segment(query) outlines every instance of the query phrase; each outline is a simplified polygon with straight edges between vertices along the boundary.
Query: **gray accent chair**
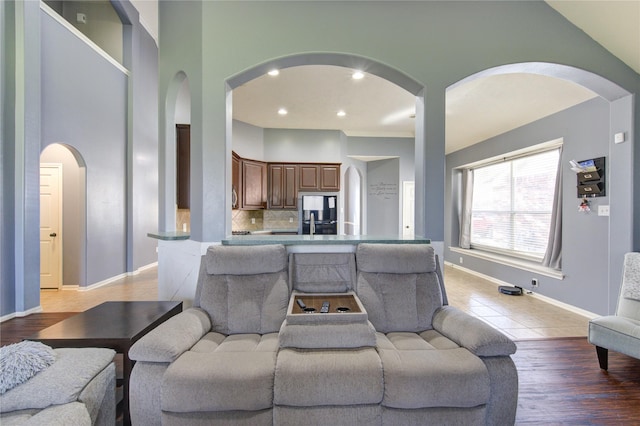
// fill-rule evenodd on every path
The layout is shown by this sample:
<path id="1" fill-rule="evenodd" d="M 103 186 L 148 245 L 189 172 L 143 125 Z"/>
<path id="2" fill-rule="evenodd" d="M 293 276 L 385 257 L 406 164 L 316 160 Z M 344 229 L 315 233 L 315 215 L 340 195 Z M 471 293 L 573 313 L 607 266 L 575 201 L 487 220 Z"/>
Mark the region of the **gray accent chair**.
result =
<path id="1" fill-rule="evenodd" d="M 595 346 L 600 367 L 603 371 L 608 369 L 608 350 L 612 350 L 635 358 L 640 359 L 640 253 L 626 253 L 624 260 L 623 279 L 615 315 L 603 316 L 589 321 L 588 341 Z"/>
<path id="2" fill-rule="evenodd" d="M 116 375 L 114 361 L 115 351 L 103 348 L 55 348 L 56 359 L 54 363 L 25 382 L 0 396 L 0 423 L 4 426 L 38 426 L 42 425 L 55 426 L 78 426 L 82 425 L 113 426 L 116 420 Z"/>
<path id="3" fill-rule="evenodd" d="M 516 346 L 510 339 L 484 322 L 453 307 L 445 305 L 445 293 L 438 272 L 437 258 L 431 245 L 416 245 L 360 244 L 356 252 L 357 276 L 356 292 L 369 315 L 369 319 L 377 331 L 377 350 L 382 363 L 384 390 L 381 406 L 382 425 L 451 424 L 472 424 L 505 425 L 514 423 L 517 404 L 518 386 L 517 371 L 510 355 L 516 352 Z"/>

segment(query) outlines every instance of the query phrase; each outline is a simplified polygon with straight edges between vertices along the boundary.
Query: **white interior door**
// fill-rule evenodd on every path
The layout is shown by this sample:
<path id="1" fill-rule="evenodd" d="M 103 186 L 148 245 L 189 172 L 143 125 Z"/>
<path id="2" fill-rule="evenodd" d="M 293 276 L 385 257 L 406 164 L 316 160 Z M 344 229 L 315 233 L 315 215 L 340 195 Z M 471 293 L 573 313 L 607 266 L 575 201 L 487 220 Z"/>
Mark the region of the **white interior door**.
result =
<path id="1" fill-rule="evenodd" d="M 403 236 L 413 236 L 415 231 L 414 229 L 415 215 L 415 181 L 403 181 L 403 211 L 402 215 L 403 219 L 402 230 Z"/>
<path id="2" fill-rule="evenodd" d="M 44 164 L 40 164 L 40 288 L 60 288 L 62 283 L 62 219 L 62 164 Z"/>

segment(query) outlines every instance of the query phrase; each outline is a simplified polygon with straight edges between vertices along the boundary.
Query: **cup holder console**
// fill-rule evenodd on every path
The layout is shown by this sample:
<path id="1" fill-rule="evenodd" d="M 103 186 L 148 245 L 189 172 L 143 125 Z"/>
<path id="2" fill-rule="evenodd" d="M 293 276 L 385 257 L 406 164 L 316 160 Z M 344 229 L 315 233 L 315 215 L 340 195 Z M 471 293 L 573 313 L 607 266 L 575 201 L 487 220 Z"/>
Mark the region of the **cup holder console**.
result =
<path id="1" fill-rule="evenodd" d="M 310 294 L 296 293 L 292 295 L 293 302 L 289 308 L 289 313 L 294 315 L 299 314 L 310 314 L 314 313 L 327 314 L 345 313 L 354 314 L 359 314 L 363 312 L 353 293 L 331 294 Z"/>

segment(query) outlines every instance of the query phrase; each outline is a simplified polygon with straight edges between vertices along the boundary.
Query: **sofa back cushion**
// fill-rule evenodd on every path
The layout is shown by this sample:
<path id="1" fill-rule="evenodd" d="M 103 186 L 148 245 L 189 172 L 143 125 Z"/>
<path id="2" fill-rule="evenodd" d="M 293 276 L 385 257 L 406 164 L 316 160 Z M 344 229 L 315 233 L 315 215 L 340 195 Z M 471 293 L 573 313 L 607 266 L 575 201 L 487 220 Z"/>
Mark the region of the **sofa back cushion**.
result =
<path id="1" fill-rule="evenodd" d="M 357 274 L 356 292 L 367 312 L 370 320 L 377 331 L 385 333 L 398 331 L 419 332 L 432 328 L 432 318 L 436 310 L 443 305 L 443 294 L 436 269 L 436 260 L 433 248 L 429 245 L 397 244 L 360 244 L 356 252 Z"/>
<path id="2" fill-rule="evenodd" d="M 285 317 L 289 299 L 289 295 L 286 251 L 283 245 L 243 246 L 211 246 L 202 258 L 194 305 L 206 311 L 212 320 L 212 331 L 228 335 L 233 334 L 251 333 L 264 334 L 278 331 Z"/>
<path id="3" fill-rule="evenodd" d="M 355 267 L 355 257 L 353 253 L 293 253 L 289 255 L 289 275 L 292 289 L 300 292 L 313 293 L 337 293 L 351 291 L 354 289 L 356 276 Z"/>

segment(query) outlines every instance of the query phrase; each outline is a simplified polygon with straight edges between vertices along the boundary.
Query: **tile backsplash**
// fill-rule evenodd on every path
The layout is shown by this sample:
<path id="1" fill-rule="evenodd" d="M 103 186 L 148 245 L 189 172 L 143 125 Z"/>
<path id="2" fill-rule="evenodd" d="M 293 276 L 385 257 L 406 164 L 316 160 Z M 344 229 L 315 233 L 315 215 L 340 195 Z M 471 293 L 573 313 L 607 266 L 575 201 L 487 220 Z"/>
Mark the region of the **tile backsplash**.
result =
<path id="1" fill-rule="evenodd" d="M 282 230 L 298 229 L 298 211 L 282 210 L 232 210 L 232 231 Z M 190 232 L 190 212 L 187 208 L 186 210 L 178 209 L 176 217 L 176 230 L 183 231 L 183 224 L 186 224 L 187 232 Z"/>
<path id="2" fill-rule="evenodd" d="M 177 209 L 176 214 L 176 230 L 181 231 L 190 232 L 190 209 Z"/>
<path id="3" fill-rule="evenodd" d="M 232 231 L 247 231 L 293 229 L 298 229 L 298 211 L 280 210 L 257 210 L 253 211 L 245 210 L 232 210 Z"/>

